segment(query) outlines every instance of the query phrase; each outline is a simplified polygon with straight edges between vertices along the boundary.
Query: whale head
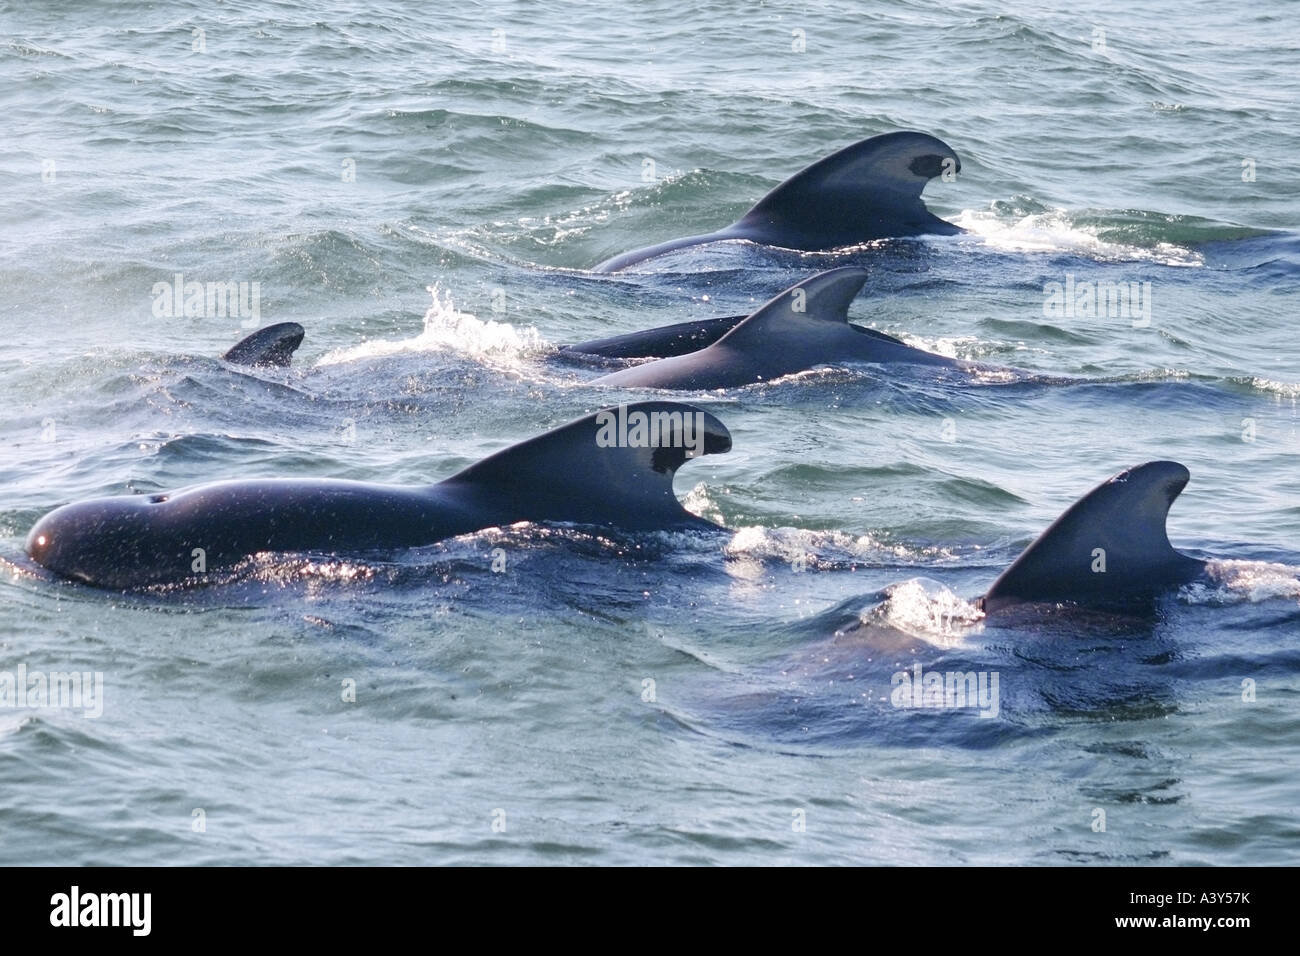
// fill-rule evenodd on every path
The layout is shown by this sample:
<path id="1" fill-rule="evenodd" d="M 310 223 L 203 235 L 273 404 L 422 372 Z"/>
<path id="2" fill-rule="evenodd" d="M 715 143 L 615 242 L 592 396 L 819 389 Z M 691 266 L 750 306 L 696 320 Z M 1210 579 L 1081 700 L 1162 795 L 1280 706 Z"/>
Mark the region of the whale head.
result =
<path id="1" fill-rule="evenodd" d="M 182 549 L 174 539 L 167 541 L 159 534 L 155 515 L 167 499 L 167 495 L 130 495 L 92 499 L 60 507 L 41 518 L 29 532 L 25 550 L 35 562 L 58 575 L 101 587 L 118 588 L 176 578 L 176 568 L 190 565 L 189 550 Z"/>

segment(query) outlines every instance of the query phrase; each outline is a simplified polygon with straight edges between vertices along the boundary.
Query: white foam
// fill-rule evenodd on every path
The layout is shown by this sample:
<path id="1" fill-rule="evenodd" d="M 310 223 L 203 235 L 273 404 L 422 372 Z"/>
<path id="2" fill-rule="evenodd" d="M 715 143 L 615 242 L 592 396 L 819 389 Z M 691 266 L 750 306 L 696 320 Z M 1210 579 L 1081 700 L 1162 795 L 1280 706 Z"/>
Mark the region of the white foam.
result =
<path id="1" fill-rule="evenodd" d="M 918 560 L 950 557 L 950 553 L 938 548 L 912 548 L 883 541 L 870 535 L 855 536 L 839 531 L 819 531 L 784 528 L 775 529 L 759 526 L 750 526 L 737 529 L 723 551 L 726 557 L 736 559 L 777 560 L 792 564 L 799 561 L 810 570 L 828 562 L 854 560 L 870 563 L 906 563 Z"/>
<path id="2" fill-rule="evenodd" d="M 449 292 L 436 284 L 428 288 L 433 300 L 424 317 L 424 331 L 409 340 L 374 340 L 329 352 L 316 363 L 318 367 L 399 354 L 437 352 L 452 352 L 495 364 L 516 365 L 527 356 L 545 351 L 549 346 L 534 327 L 519 328 L 508 323 L 480 319 L 470 313 L 457 310 Z"/>
<path id="3" fill-rule="evenodd" d="M 955 224 L 980 237 L 988 245 L 999 250 L 1017 252 L 1071 252 L 1106 262 L 1145 261 L 1171 266 L 1194 267 L 1204 265 L 1204 257 L 1196 252 L 1164 241 L 1150 248 L 1099 239 L 1096 227 L 1075 225 L 1064 208 L 1055 208 L 1042 212 L 1029 214 L 1013 220 L 1001 216 L 994 210 L 965 210 L 954 220 Z"/>
<path id="4" fill-rule="evenodd" d="M 1300 568 L 1277 563 L 1239 560 L 1213 560 L 1208 563 L 1206 569 L 1210 582 L 1199 581 L 1181 588 L 1180 596 L 1188 603 L 1193 605 L 1255 603 L 1281 599 L 1300 601 Z"/>
<path id="5" fill-rule="evenodd" d="M 23 710 L 0 711 L 0 738 L 8 737 L 19 733 L 25 727 L 36 722 L 37 718 L 30 713 Z"/>
<path id="6" fill-rule="evenodd" d="M 683 508 L 691 513 L 720 525 L 724 524 L 724 518 L 718 505 L 712 498 L 705 483 L 701 482 L 695 485 L 687 494 L 682 501 Z"/>
<path id="7" fill-rule="evenodd" d="M 968 628 L 982 619 L 983 614 L 976 606 L 940 583 L 924 578 L 914 578 L 889 586 L 885 600 L 865 611 L 860 618 L 862 624 L 873 628 L 883 628 L 939 646 L 950 646 L 960 642 Z"/>
<path id="8" fill-rule="evenodd" d="M 1300 384 L 1283 382 L 1260 377 L 1255 377 L 1250 380 L 1251 387 L 1258 390 L 1278 395 L 1284 398 L 1295 400 L 1300 397 Z"/>
<path id="9" fill-rule="evenodd" d="M 895 334 L 908 346 L 949 358 L 974 362 L 983 362 L 991 344 L 972 336 L 943 336 L 932 338 L 915 335 L 904 331 Z M 1019 380 L 1024 376 L 1015 370 L 995 368 L 984 368 L 972 371 L 972 376 L 976 381 L 994 383 Z M 1019 351 L 1031 351 L 1022 343 L 1016 343 L 1014 347 Z M 1041 348 L 1032 351 L 1045 352 Z"/>

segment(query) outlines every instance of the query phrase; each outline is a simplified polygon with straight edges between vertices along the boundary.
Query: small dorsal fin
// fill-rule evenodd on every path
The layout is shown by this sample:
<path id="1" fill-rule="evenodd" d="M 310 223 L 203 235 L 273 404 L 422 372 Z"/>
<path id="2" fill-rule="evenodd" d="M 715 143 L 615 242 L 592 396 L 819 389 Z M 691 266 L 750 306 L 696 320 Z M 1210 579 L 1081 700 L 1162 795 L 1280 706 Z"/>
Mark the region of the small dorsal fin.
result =
<path id="1" fill-rule="evenodd" d="M 536 521 L 561 521 L 618 525 L 632 530 L 710 524 L 684 510 L 672 490 L 675 471 L 690 458 L 729 451 L 732 438 L 724 425 L 713 415 L 689 404 L 651 401 L 616 406 L 606 409 L 510 447 L 468 467 L 442 483 L 465 492 L 486 494 Z"/>
<path id="2" fill-rule="evenodd" d="M 233 364 L 256 366 L 260 365 L 285 367 L 289 365 L 293 354 L 301 344 L 305 335 L 304 327 L 295 322 L 285 322 L 264 327 L 254 332 L 237 343 L 222 356 L 224 360 Z"/>
<path id="3" fill-rule="evenodd" d="M 864 268 L 842 267 L 817 274 L 783 291 L 746 318 L 718 340 L 718 346 L 744 348 L 758 345 L 770 350 L 779 339 L 787 336 L 801 337 L 800 329 L 808 323 L 826 322 L 847 324 L 849 306 L 865 284 L 868 274 Z"/>
<path id="4" fill-rule="evenodd" d="M 1191 477 L 1185 466 L 1173 461 L 1152 461 L 1125 471 L 1102 483 L 1070 507 L 1004 571 L 981 600 L 986 613 L 1014 603 L 1073 601 L 1088 603 L 1109 602 L 1187 582 L 1203 571 L 1204 563 L 1174 550 L 1169 541 L 1166 528 L 1168 511 Z"/>

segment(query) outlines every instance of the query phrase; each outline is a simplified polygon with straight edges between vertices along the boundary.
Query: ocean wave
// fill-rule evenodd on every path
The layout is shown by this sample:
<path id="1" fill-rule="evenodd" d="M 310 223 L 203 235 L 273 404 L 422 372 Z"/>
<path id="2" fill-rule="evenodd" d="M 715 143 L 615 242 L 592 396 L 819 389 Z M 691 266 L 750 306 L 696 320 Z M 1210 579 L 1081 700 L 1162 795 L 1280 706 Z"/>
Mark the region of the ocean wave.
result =
<path id="1" fill-rule="evenodd" d="M 1300 383 L 1288 383 L 1261 377 L 1252 377 L 1248 378 L 1235 378 L 1228 380 L 1238 384 L 1243 384 L 1253 389 L 1266 393 L 1293 400 L 1300 399 Z"/>

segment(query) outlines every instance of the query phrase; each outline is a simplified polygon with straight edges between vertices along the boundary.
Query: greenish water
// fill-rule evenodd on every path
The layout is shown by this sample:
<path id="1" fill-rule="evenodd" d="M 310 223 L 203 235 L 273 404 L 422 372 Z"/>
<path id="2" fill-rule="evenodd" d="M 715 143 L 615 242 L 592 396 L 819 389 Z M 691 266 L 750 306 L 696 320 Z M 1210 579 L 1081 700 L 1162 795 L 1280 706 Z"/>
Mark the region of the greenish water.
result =
<path id="1" fill-rule="evenodd" d="M 485 3 L 461 10 L 326 3 L 0 5 L 0 100 L 7 123 L 0 168 L 0 672 L 101 671 L 104 709 L 0 708 L 0 861 L 11 863 L 1293 863 L 1297 858 L 1300 746 L 1300 438 L 1296 339 L 1300 128 L 1293 11 L 1284 3 L 808 4 L 635 4 Z M 315 475 L 421 483 L 596 408 L 642 396 L 586 385 L 592 373 L 548 358 L 557 344 L 748 309 L 816 269 L 852 262 L 872 270 L 852 319 L 930 349 L 1036 372 L 1030 381 L 955 380 L 920 369 L 839 366 L 748 389 L 694 396 L 732 429 L 734 451 L 683 466 L 678 494 L 732 534 L 635 536 L 555 527 L 492 530 L 379 562 L 265 557 L 214 587 L 119 596 L 49 580 L 23 558 L 25 533 L 51 507 L 97 494 L 164 490 L 216 477 Z M 1219 561 L 1213 581 L 1170 595 L 1149 619 L 1078 618 L 1005 628 L 977 622 L 970 602 L 1068 503 L 1120 468 L 1158 457 L 1183 461 L 1194 477 L 1169 520 L 1175 545 Z M 927 188 L 927 205 L 968 233 L 811 256 L 732 243 L 697 247 L 611 277 L 586 270 L 617 252 L 722 226 L 806 163 L 867 135 L 910 127 L 940 136 L 962 156 L 962 176 Z M 214 358 L 244 334 L 239 318 L 156 315 L 154 287 L 185 280 L 258 283 L 259 321 L 301 321 L 308 337 L 290 371 L 247 373 Z M 893 708 L 891 676 L 920 662 L 927 670 L 999 672 L 999 716 Z M 1045 288 L 1065 280 L 1150 283 L 1150 320 L 1045 315 Z"/>

